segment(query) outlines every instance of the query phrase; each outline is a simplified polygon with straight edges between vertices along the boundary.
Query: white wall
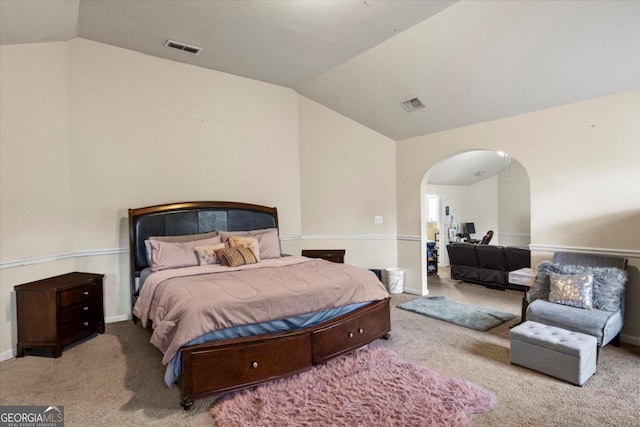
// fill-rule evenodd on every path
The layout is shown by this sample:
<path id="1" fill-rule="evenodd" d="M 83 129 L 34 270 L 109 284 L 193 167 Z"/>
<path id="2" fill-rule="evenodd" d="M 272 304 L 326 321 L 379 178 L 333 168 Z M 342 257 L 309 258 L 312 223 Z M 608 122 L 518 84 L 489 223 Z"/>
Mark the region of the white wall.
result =
<path id="1" fill-rule="evenodd" d="M 476 230 L 475 239 L 481 239 L 488 230 L 493 230 L 495 234 L 490 244 L 509 246 L 528 246 L 530 242 L 530 182 L 526 171 L 516 159 L 511 159 L 509 167 L 499 174 L 469 186 L 441 185 L 425 184 L 425 194 L 440 194 L 444 205 L 449 206 L 451 213 L 457 215 L 461 223 L 474 222 Z M 428 172 L 424 179 L 428 180 Z"/>
<path id="2" fill-rule="evenodd" d="M 551 257 L 554 250 L 577 250 L 628 256 L 630 264 L 623 340 L 640 343 L 640 197 L 640 125 L 640 90 L 619 94 L 424 136 L 401 141 L 397 143 L 398 197 L 398 235 L 419 236 L 421 228 L 420 219 L 421 206 L 420 187 L 423 176 L 437 162 L 456 153 L 474 149 L 485 149 L 507 152 L 522 164 L 529 176 L 531 187 L 531 243 L 534 265 L 542 259 Z M 420 243 L 407 239 L 399 241 L 398 263 L 413 275 L 420 274 Z"/>
<path id="3" fill-rule="evenodd" d="M 498 227 L 498 192 L 497 177 L 493 176 L 470 186 L 424 184 L 424 193 L 439 195 L 442 211 L 448 206 L 450 214 L 458 217 L 461 224 L 468 222 L 473 222 L 477 231 L 472 237 L 480 240 L 489 229 L 497 233 Z M 447 233 L 443 233 L 440 238 L 439 257 L 439 264 L 444 267 L 450 266 L 446 246 L 449 242 Z M 425 288 L 420 290 L 420 294 L 427 294 L 429 290 Z M 421 277 L 414 278 L 422 285 L 423 281 Z M 498 244 L 493 239 L 491 244 Z"/>

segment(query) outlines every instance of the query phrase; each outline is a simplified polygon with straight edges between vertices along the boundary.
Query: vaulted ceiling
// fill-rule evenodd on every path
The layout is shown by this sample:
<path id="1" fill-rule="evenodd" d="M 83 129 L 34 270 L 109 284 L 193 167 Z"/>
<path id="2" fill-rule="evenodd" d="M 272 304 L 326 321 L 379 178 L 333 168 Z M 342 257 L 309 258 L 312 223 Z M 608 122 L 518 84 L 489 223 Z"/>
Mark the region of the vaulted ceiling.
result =
<path id="1" fill-rule="evenodd" d="M 498 1 L 462 1 L 300 0 L 296 1 L 142 0 L 0 0 L 0 44 L 58 41 L 79 37 L 287 87 L 394 140 L 398 140 L 640 88 L 640 1 L 548 1 L 528 0 Z M 202 48 L 197 56 L 163 46 L 168 39 Z M 400 103 L 417 97 L 425 107 L 407 113 Z"/>

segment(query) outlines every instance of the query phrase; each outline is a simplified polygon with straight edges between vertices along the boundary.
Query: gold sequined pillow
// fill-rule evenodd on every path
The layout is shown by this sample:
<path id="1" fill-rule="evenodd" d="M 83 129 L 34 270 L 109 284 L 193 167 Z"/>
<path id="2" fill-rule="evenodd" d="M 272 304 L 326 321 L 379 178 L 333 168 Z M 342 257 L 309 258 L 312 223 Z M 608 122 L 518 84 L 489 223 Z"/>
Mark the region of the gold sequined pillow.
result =
<path id="1" fill-rule="evenodd" d="M 586 309 L 593 309 L 593 276 L 589 274 L 558 274 L 552 273 L 550 276 L 550 286 L 549 301 L 555 303 Z"/>
<path id="2" fill-rule="evenodd" d="M 255 256 L 258 262 L 260 259 L 260 247 L 258 239 L 256 237 L 244 236 L 229 236 L 228 241 L 229 247 L 236 247 L 243 246 L 251 249 Z"/>
<path id="3" fill-rule="evenodd" d="M 257 258 L 251 249 L 243 246 L 238 246 L 236 247 L 228 248 L 216 251 L 216 255 L 220 261 L 222 265 L 233 267 L 249 264 L 253 264 L 258 262 Z"/>

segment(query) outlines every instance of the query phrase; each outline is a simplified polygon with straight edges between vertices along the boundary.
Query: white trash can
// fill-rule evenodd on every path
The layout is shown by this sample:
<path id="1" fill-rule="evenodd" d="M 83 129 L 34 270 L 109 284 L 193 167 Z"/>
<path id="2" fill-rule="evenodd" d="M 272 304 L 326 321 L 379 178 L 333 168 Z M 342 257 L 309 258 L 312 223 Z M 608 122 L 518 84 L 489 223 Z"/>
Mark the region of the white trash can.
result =
<path id="1" fill-rule="evenodd" d="M 400 268 L 386 268 L 385 273 L 386 283 L 388 291 L 395 294 L 399 293 L 403 293 L 404 287 L 404 269 Z"/>

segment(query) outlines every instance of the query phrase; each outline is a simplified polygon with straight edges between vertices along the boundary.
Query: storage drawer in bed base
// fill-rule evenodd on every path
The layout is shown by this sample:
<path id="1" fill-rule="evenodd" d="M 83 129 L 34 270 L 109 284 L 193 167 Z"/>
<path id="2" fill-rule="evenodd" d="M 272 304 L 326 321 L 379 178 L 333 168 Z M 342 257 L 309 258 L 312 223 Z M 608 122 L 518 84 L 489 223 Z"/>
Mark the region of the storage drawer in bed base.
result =
<path id="1" fill-rule="evenodd" d="M 324 363 L 332 358 L 349 352 L 382 337 L 387 337 L 390 330 L 390 315 L 389 298 L 371 304 L 353 312 L 309 328 L 294 331 L 209 343 L 186 347 L 181 350 L 182 360 L 182 384 L 183 398 L 181 403 L 184 409 L 189 409 L 195 398 L 247 388 L 261 383 L 295 374 L 312 368 L 314 364 Z"/>
<path id="2" fill-rule="evenodd" d="M 361 311 L 357 312 L 339 322 L 331 322 L 327 325 L 312 332 L 312 351 L 314 364 L 319 364 L 338 356 L 352 351 L 369 343 L 389 332 L 389 321 L 380 321 L 389 315 L 389 307 L 384 305 L 377 305 Z"/>
<path id="3" fill-rule="evenodd" d="M 183 387 L 186 395 L 196 396 L 213 392 L 220 393 L 254 385 L 289 374 L 297 373 L 311 368 L 310 337 L 308 333 L 299 333 L 291 335 L 272 336 L 259 340 L 240 340 L 217 347 L 204 345 L 186 349 L 182 351 L 183 369 L 186 374 L 183 377 Z M 188 375 L 188 371 L 200 373 L 196 376 Z"/>

